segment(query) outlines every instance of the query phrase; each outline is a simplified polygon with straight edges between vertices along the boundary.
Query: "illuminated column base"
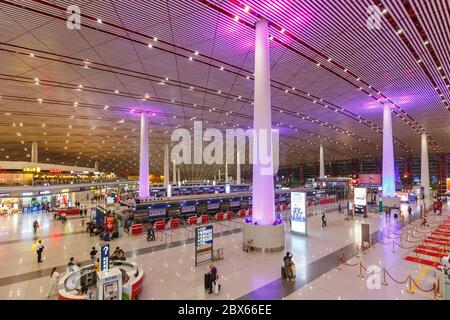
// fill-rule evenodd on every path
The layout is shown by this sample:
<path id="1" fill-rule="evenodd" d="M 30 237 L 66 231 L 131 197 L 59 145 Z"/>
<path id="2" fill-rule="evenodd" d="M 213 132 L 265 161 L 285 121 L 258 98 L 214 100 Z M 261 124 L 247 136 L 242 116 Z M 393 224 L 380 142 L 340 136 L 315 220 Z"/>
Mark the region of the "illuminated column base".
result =
<path id="1" fill-rule="evenodd" d="M 251 240 L 253 250 L 261 252 L 275 252 L 282 251 L 285 247 L 285 228 L 284 224 L 270 225 L 254 225 L 250 223 L 244 223 L 243 228 L 243 243 L 247 245 L 247 241 Z"/>

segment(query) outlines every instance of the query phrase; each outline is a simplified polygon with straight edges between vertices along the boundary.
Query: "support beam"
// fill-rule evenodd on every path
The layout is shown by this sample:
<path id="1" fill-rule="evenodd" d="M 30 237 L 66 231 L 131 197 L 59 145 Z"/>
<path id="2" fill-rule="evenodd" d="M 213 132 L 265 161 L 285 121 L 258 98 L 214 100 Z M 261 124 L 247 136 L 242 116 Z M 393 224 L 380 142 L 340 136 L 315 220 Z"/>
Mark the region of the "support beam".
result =
<path id="1" fill-rule="evenodd" d="M 323 150 L 323 146 L 324 145 L 320 144 L 320 171 L 319 176 L 320 178 L 324 178 L 325 176 L 324 158 Z"/>
<path id="2" fill-rule="evenodd" d="M 227 180 L 229 180 L 228 175 L 228 165 L 226 161 L 225 164 L 225 183 L 226 183 L 230 182 Z"/>
<path id="3" fill-rule="evenodd" d="M 255 65 L 254 98 L 254 111 L 253 116 L 254 124 L 253 128 L 257 138 L 253 143 L 253 217 L 256 222 L 261 225 L 272 225 L 275 219 L 274 204 L 274 187 L 273 174 L 262 172 L 265 168 L 270 168 L 273 172 L 272 146 L 271 93 L 270 80 L 269 35 L 268 22 L 265 20 L 261 20 L 256 23 L 255 40 Z M 264 150 L 267 150 L 269 163 L 263 166 L 260 162 L 261 154 L 265 154 Z"/>
<path id="4" fill-rule="evenodd" d="M 170 182 L 169 172 L 169 147 L 167 143 L 165 143 L 164 148 L 164 188 L 166 188 L 167 189 Z"/>
<path id="5" fill-rule="evenodd" d="M 176 165 L 175 161 L 171 161 L 173 162 L 173 174 L 172 172 L 173 178 L 173 184 L 176 185 L 177 183 L 177 176 L 176 169 Z"/>
<path id="6" fill-rule="evenodd" d="M 149 165 L 148 142 L 148 120 L 146 112 L 142 112 L 141 115 L 140 141 L 140 160 L 139 183 L 139 198 L 148 198 L 150 193 L 149 188 Z"/>
<path id="7" fill-rule="evenodd" d="M 273 162 L 274 160 L 272 140 L 271 100 L 269 44 L 269 28 L 267 20 L 263 19 L 256 23 L 255 34 L 255 67 L 253 129 L 254 129 L 253 152 L 252 211 L 253 212 L 252 223 L 244 223 L 243 228 L 243 242 L 252 241 L 252 247 L 258 251 L 279 251 L 284 249 L 285 241 L 285 227 L 283 223 L 279 224 L 275 223 Z"/>
<path id="8" fill-rule="evenodd" d="M 98 162 L 96 159 L 94 167 L 94 172 L 99 172 Z"/>
<path id="9" fill-rule="evenodd" d="M 424 194 L 425 196 L 429 196 L 430 192 L 430 188 L 429 169 L 429 164 L 428 147 L 427 138 L 426 134 L 422 134 L 421 137 L 421 185 L 424 189 Z"/>
<path id="10" fill-rule="evenodd" d="M 33 141 L 32 143 L 31 154 L 31 162 L 34 163 L 38 163 L 38 145 L 37 141 Z"/>
<path id="11" fill-rule="evenodd" d="M 383 197 L 395 197 L 395 182 L 394 159 L 393 139 L 392 120 L 392 116 L 390 106 L 385 104 L 383 111 L 383 153 L 382 188 L 382 193 Z"/>
<path id="12" fill-rule="evenodd" d="M 236 184 L 239 185 L 241 184 L 241 176 L 240 159 L 240 155 L 239 151 L 237 151 L 236 174 Z"/>

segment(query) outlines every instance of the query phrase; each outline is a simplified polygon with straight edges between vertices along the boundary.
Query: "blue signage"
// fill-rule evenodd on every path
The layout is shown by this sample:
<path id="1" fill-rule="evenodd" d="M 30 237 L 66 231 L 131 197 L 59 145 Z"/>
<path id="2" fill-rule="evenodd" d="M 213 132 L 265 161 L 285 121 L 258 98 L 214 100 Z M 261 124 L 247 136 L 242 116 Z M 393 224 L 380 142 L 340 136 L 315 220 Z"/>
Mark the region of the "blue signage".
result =
<path id="1" fill-rule="evenodd" d="M 107 270 L 109 269 L 110 250 L 109 244 L 102 244 L 101 247 L 101 252 L 100 267 L 100 271 Z"/>

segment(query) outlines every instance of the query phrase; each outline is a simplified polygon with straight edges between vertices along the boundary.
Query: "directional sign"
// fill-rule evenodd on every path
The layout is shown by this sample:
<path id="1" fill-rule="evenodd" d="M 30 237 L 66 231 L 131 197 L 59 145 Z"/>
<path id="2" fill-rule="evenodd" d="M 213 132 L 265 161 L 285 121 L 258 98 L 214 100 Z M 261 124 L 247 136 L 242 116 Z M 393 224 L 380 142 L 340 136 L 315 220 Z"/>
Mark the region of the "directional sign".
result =
<path id="1" fill-rule="evenodd" d="M 110 250 L 109 244 L 102 244 L 101 247 L 101 252 L 100 267 L 100 271 L 108 270 L 109 268 Z"/>

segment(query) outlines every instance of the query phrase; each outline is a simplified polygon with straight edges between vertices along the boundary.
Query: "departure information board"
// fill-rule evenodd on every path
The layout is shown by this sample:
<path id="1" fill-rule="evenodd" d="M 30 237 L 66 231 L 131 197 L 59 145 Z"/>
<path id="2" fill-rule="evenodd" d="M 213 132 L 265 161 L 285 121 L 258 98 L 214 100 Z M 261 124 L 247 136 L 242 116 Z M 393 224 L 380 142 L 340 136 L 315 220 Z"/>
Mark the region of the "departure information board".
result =
<path id="1" fill-rule="evenodd" d="M 208 226 L 203 226 L 195 228 L 195 264 L 196 266 L 201 263 L 209 261 L 213 259 L 213 225 L 206 225 Z"/>

